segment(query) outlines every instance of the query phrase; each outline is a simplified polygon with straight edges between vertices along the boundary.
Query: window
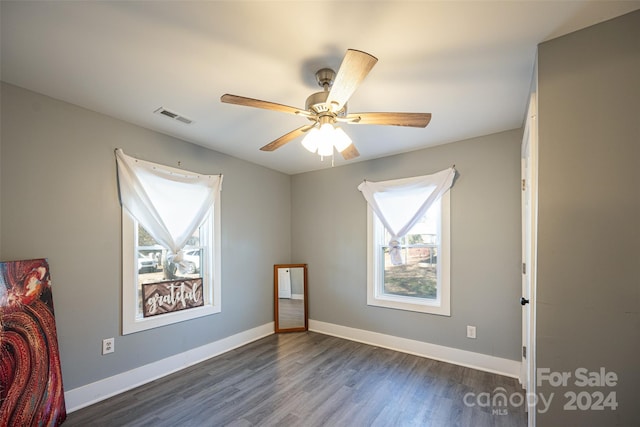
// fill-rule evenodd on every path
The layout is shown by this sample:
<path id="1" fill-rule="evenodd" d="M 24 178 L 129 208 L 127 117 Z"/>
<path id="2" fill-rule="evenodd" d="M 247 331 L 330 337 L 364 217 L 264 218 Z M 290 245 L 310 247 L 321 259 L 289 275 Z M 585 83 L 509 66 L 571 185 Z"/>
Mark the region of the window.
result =
<path id="1" fill-rule="evenodd" d="M 122 207 L 123 278 L 122 283 L 122 325 L 123 335 L 216 313 L 221 311 L 220 210 L 220 194 L 222 175 L 205 175 L 172 168 L 127 156 L 121 149 L 117 149 L 118 185 Z"/>
<path id="2" fill-rule="evenodd" d="M 168 249 L 161 246 L 146 231 L 124 208 L 122 213 L 123 225 L 123 334 L 127 334 L 182 321 L 221 312 L 220 261 L 220 251 L 219 224 L 219 203 L 215 203 L 214 208 L 203 224 L 195 231 L 184 248 L 183 262 L 179 264 L 171 262 L 167 259 Z M 157 316 L 143 317 L 143 284 L 150 284 L 173 280 L 202 278 L 203 306 L 164 314 Z"/>
<path id="3" fill-rule="evenodd" d="M 449 244 L 450 216 L 449 212 L 450 202 L 449 192 L 446 192 L 440 199 L 433 203 L 427 211 L 399 242 L 404 264 L 394 266 L 390 259 L 389 243 L 391 236 L 371 208 L 368 208 L 368 281 L 367 304 L 376 306 L 450 316 L 449 258 L 450 254 Z"/>

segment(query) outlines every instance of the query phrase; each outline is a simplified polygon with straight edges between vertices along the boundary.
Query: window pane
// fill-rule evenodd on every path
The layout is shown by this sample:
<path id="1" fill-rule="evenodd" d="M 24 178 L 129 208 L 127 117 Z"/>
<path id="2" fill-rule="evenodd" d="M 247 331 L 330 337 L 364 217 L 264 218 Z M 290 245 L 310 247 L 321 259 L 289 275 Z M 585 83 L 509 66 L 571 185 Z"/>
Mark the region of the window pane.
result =
<path id="1" fill-rule="evenodd" d="M 412 244 L 417 243 L 438 244 L 438 231 L 440 228 L 440 223 L 441 201 L 439 200 L 434 202 L 425 214 L 413 227 L 407 234 L 405 238 L 401 239 L 401 244 Z M 389 242 L 391 238 L 391 234 L 384 228 L 384 236 L 383 240 L 385 244 Z M 378 222 L 380 221 L 376 218 Z"/>
<path id="2" fill-rule="evenodd" d="M 391 295 L 404 296 L 431 299 L 437 299 L 437 248 L 428 246 L 410 247 L 405 246 L 402 248 L 403 254 L 403 258 L 407 261 L 402 265 L 393 265 L 391 263 L 387 247 L 383 247 L 384 255 L 384 284 L 383 293 Z"/>
<path id="3" fill-rule="evenodd" d="M 367 304 L 370 305 L 426 313 L 450 316 L 449 251 L 449 196 L 446 192 L 441 200 L 431 206 L 427 212 L 400 241 L 401 254 L 404 264 L 396 266 L 391 264 L 388 245 L 391 237 L 373 211 L 369 209 L 368 242 L 373 245 L 368 257 Z"/>
<path id="4" fill-rule="evenodd" d="M 138 225 L 138 238 L 136 255 L 137 257 L 138 280 L 140 290 L 140 284 L 154 282 L 160 280 L 163 276 L 163 262 L 167 251 L 159 244 L 155 240 L 142 226 Z"/>
<path id="5" fill-rule="evenodd" d="M 382 293 L 388 295 L 430 299 L 434 300 L 438 298 L 437 275 L 437 251 L 439 240 L 438 236 L 440 212 L 440 201 L 432 205 L 426 213 L 400 242 L 402 249 L 402 256 L 405 261 L 403 265 L 393 265 L 390 260 L 387 244 L 392 236 L 384 229 L 384 240 L 381 244 L 381 249 L 384 254 L 384 278 L 382 288 Z"/>
<path id="6" fill-rule="evenodd" d="M 142 316 L 143 292 L 142 285 L 184 279 L 192 279 L 201 278 L 204 269 L 203 260 L 204 249 L 199 247 L 200 239 L 200 229 L 196 230 L 185 246 L 182 263 L 174 263 L 167 260 L 168 250 L 159 244 L 141 225 L 137 223 L 138 231 L 137 265 L 138 267 L 137 282 L 138 304 L 138 316 Z"/>

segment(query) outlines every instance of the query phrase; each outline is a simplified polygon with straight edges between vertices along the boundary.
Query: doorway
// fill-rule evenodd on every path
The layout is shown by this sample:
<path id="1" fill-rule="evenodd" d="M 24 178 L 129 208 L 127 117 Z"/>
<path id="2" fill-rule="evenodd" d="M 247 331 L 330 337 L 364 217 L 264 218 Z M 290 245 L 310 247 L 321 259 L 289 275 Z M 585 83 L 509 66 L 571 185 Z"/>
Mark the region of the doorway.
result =
<path id="1" fill-rule="evenodd" d="M 520 380 L 529 397 L 536 394 L 536 277 L 537 231 L 537 156 L 538 152 L 537 117 L 537 94 L 535 88 L 535 75 L 534 77 L 534 88 L 531 92 L 521 151 L 522 195 L 521 199 L 522 213 L 522 294 L 521 300 L 522 310 L 522 360 Z M 528 427 L 536 426 L 536 407 L 531 405 L 528 409 Z M 534 402 L 537 400 L 532 398 L 528 402 Z"/>

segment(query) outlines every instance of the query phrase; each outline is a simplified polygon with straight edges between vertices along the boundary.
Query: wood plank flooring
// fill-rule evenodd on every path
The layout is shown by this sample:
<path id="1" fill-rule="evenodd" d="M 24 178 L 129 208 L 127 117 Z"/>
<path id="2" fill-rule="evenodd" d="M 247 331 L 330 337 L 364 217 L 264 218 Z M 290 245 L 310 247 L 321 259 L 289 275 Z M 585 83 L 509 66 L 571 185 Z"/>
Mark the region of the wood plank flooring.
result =
<path id="1" fill-rule="evenodd" d="M 306 426 L 474 426 L 526 426 L 524 407 L 492 407 L 477 399 L 478 394 L 502 392 L 508 396 L 523 392 L 515 379 L 510 378 L 312 332 L 272 335 L 204 362 L 70 414 L 63 427 L 82 426 Z"/>
<path id="2" fill-rule="evenodd" d="M 305 324 L 304 309 L 304 300 L 279 298 L 278 302 L 279 326 L 280 329 L 295 328 L 304 328 Z"/>

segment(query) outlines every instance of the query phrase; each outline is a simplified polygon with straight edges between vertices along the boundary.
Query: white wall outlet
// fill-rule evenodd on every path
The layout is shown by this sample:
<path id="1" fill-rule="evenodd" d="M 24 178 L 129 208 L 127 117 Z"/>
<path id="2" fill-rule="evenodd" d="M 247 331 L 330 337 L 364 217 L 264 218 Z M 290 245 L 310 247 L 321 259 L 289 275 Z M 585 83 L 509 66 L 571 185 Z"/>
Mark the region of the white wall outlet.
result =
<path id="1" fill-rule="evenodd" d="M 108 339 L 103 339 L 102 344 L 102 354 L 104 355 L 109 353 L 113 353 L 115 351 L 114 342 L 114 338 L 106 338 Z"/>
<path id="2" fill-rule="evenodd" d="M 474 326 L 469 326 L 468 324 L 467 329 L 467 338 L 470 338 L 475 339 L 476 337 L 476 327 Z"/>

